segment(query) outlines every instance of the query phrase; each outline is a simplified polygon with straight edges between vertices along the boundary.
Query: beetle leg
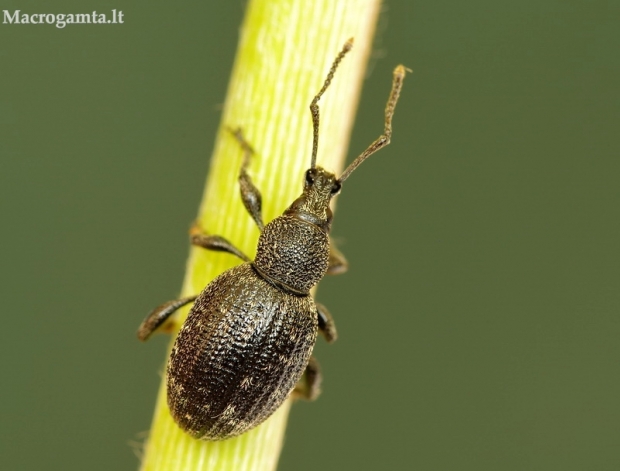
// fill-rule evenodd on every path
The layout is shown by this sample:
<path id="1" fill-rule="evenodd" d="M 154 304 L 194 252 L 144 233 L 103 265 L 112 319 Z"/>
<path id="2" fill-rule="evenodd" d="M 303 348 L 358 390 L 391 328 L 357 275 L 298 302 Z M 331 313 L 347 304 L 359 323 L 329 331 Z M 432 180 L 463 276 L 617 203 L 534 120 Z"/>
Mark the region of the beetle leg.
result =
<path id="1" fill-rule="evenodd" d="M 338 275 L 344 273 L 348 270 L 348 263 L 345 257 L 337 248 L 332 240 L 330 240 L 330 249 L 328 263 L 328 268 L 326 274 L 331 275 Z"/>
<path id="2" fill-rule="evenodd" d="M 251 262 L 251 259 L 245 255 L 242 251 L 237 248 L 229 241 L 222 236 L 214 235 L 209 235 L 201 231 L 200 227 L 196 223 L 190 231 L 190 239 L 192 244 L 209 250 L 226 252 L 234 255 L 240 258 L 246 262 Z"/>
<path id="3" fill-rule="evenodd" d="M 295 396 L 311 401 L 316 399 L 320 394 L 320 388 L 322 380 L 322 377 L 319 363 L 314 356 L 311 356 L 308 364 L 300 381 L 296 386 L 294 390 Z"/>
<path id="4" fill-rule="evenodd" d="M 317 308 L 318 320 L 318 327 L 320 332 L 321 332 L 328 343 L 333 343 L 337 338 L 337 332 L 335 324 L 333 318 L 325 306 L 319 303 L 315 302 Z"/>
<path id="5" fill-rule="evenodd" d="M 181 307 L 194 301 L 199 296 L 191 296 L 182 299 L 169 301 L 157 307 L 147 316 L 138 329 L 137 334 L 139 340 L 143 341 L 147 340 L 154 331 L 158 328 L 177 310 Z"/>
<path id="6" fill-rule="evenodd" d="M 241 128 L 232 129 L 230 127 L 229 130 L 237 140 L 244 153 L 242 165 L 239 174 L 239 181 L 241 197 L 245 207 L 261 231 L 264 226 L 262 218 L 262 197 L 260 192 L 253 183 L 247 171 L 251 157 L 254 153 L 253 149 L 245 139 L 242 132 Z"/>

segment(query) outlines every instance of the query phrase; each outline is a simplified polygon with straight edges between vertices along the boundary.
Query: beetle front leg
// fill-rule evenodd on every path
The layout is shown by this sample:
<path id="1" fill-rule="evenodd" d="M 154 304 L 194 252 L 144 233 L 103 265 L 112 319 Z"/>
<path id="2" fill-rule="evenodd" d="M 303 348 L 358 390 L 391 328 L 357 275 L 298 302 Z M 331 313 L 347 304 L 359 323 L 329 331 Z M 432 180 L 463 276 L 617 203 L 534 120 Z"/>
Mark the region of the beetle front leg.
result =
<path id="1" fill-rule="evenodd" d="M 300 381 L 296 386 L 294 390 L 295 396 L 306 400 L 313 401 L 319 396 L 321 391 L 320 388 L 322 380 L 322 376 L 319 363 L 314 356 L 311 356 L 308 364 Z"/>
<path id="2" fill-rule="evenodd" d="M 332 240 L 330 240 L 330 249 L 328 263 L 328 268 L 326 274 L 331 275 L 337 275 L 345 273 L 348 269 L 348 263 L 345 257 L 337 248 Z"/>
<path id="3" fill-rule="evenodd" d="M 337 338 L 337 332 L 334 320 L 330 313 L 325 306 L 319 303 L 315 302 L 317 310 L 318 318 L 318 327 L 320 332 L 321 332 L 328 343 L 333 343 Z"/>
<path id="4" fill-rule="evenodd" d="M 181 307 L 194 301 L 199 296 L 191 296 L 177 300 L 169 301 L 157 307 L 147 316 L 138 329 L 137 334 L 139 340 L 144 341 L 148 339 L 154 331 L 164 324 L 165 321 L 177 310 Z"/>
<path id="5" fill-rule="evenodd" d="M 253 183 L 251 178 L 247 172 L 250 162 L 251 157 L 254 153 L 253 149 L 245 139 L 242 132 L 241 128 L 232 129 L 231 127 L 229 130 L 237 140 L 244 153 L 242 165 L 239 174 L 239 183 L 241 196 L 244 206 L 256 223 L 261 232 L 264 226 L 262 218 L 262 197 L 260 192 Z"/>

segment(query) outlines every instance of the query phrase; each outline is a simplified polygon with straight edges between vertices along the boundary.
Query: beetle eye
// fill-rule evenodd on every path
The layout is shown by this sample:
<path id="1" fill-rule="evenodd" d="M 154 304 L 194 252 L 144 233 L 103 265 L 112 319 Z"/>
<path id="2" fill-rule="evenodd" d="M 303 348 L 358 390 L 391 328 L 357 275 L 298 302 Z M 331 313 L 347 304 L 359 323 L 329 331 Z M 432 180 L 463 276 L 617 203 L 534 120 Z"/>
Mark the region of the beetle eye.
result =
<path id="1" fill-rule="evenodd" d="M 341 189 L 341 185 L 340 181 L 336 180 L 333 185 L 331 189 L 331 195 L 334 196 L 339 193 Z"/>
<path id="2" fill-rule="evenodd" d="M 305 176 L 305 180 L 306 184 L 310 186 L 311 185 L 314 183 L 315 177 L 315 173 L 313 169 L 308 169 L 306 172 Z"/>

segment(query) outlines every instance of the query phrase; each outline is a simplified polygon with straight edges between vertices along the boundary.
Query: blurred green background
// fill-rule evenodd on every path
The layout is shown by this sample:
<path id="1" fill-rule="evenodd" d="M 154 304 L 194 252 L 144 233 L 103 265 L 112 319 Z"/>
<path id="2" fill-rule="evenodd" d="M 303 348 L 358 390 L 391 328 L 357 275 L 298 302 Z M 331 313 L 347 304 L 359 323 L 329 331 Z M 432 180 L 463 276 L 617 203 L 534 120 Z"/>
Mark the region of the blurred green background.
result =
<path id="1" fill-rule="evenodd" d="M 331 347 L 320 340 L 316 351 L 324 370 L 324 393 L 317 403 L 298 403 L 293 410 L 279 470 L 620 470 L 620 184 L 620 3 L 610 0 L 432 1 L 388 1 L 383 11 L 351 145 L 351 156 L 361 151 L 381 131 L 383 106 L 392 68 L 400 62 L 412 68 L 396 114 L 393 144 L 357 171 L 340 198 L 333 232 L 352 265 L 347 275 L 323 280 L 318 295 L 336 317 L 341 339 Z M 1 9 L 57 13 L 117 9 L 125 12 L 125 24 L 113 26 L 21 26 L 0 24 L 0 182 L 2 334 L 0 344 L 0 468 L 7 470 L 135 470 L 139 464 L 133 450 L 149 426 L 167 341 L 162 335 L 145 345 L 135 339 L 134 330 L 151 307 L 178 294 L 188 251 L 187 228 L 196 214 L 244 9 L 240 2 L 55 2 L 53 7 L 39 1 L 5 1 Z M 322 106 L 337 106 L 329 96 Z"/>

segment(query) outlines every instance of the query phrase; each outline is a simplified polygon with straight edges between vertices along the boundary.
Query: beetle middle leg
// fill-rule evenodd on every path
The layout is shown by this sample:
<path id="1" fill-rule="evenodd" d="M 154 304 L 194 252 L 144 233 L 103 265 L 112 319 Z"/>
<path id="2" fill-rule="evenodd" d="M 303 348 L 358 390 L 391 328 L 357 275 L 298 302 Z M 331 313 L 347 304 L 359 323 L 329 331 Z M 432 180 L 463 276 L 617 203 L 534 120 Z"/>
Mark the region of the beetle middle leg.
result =
<path id="1" fill-rule="evenodd" d="M 196 223 L 190 230 L 190 240 L 192 245 L 198 246 L 209 250 L 226 252 L 236 256 L 246 262 L 251 262 L 252 260 L 225 238 L 217 235 L 210 235 L 203 232 L 199 226 Z"/>
<path id="2" fill-rule="evenodd" d="M 236 138 L 244 153 L 242 164 L 239 174 L 239 181 L 241 197 L 244 205 L 246 209 L 256 223 L 261 232 L 264 226 L 262 218 L 262 197 L 260 192 L 253 183 L 247 171 L 249 166 L 251 157 L 255 152 L 248 142 L 244 138 L 241 128 L 232 129 L 228 128 L 232 135 Z"/>
<path id="3" fill-rule="evenodd" d="M 294 390 L 295 396 L 311 401 L 316 399 L 320 394 L 321 390 L 320 388 L 322 380 L 322 376 L 319 363 L 314 356 L 311 356 L 308 364 L 300 381 L 296 386 Z"/>
<path id="4" fill-rule="evenodd" d="M 329 343 L 333 343 L 338 337 L 336 328 L 335 323 L 332 316 L 325 306 L 320 303 L 315 302 L 317 310 L 318 318 L 318 326 L 319 330 L 323 335 L 325 339 Z"/>

